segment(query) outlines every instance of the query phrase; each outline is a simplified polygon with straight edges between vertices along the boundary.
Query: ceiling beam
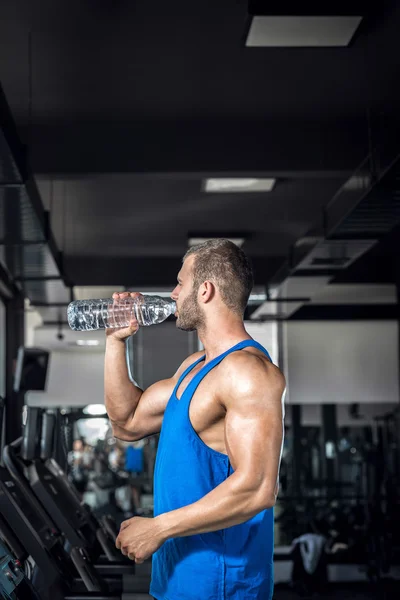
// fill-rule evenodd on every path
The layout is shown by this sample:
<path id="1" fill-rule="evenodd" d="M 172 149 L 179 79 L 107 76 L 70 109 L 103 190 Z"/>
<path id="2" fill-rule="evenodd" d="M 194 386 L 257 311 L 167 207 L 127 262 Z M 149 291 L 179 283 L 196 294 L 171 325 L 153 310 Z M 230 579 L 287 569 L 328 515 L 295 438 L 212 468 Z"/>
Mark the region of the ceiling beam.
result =
<path id="1" fill-rule="evenodd" d="M 289 317 L 289 321 L 306 320 L 314 321 L 325 320 L 351 321 L 360 320 L 398 320 L 398 309 L 397 305 L 389 304 L 363 305 L 321 305 L 309 304 L 302 307 L 293 315 Z"/>
<path id="2" fill-rule="evenodd" d="M 92 173 L 134 173 L 155 176 L 159 174 L 180 174 L 186 177 L 204 175 L 260 175 L 278 177 L 347 177 L 367 152 L 367 129 L 363 119 L 359 122 L 322 123 L 292 122 L 282 119 L 280 123 L 232 121 L 181 122 L 101 123 L 57 122 L 33 126 L 31 134 L 31 165 L 35 174 L 59 176 L 74 175 L 86 175 Z"/>
<path id="3" fill-rule="evenodd" d="M 281 0 L 278 2 L 269 2 L 267 3 L 263 0 L 248 0 L 248 7 L 249 14 L 256 15 L 292 15 L 296 16 L 313 15 L 364 15 L 370 8 L 367 3 L 360 0 L 327 0 L 323 3 L 317 0 L 303 0 L 300 6 L 297 0 Z"/>
<path id="4" fill-rule="evenodd" d="M 88 257 L 65 257 L 65 272 L 73 274 L 74 285 L 95 286 L 111 285 L 124 286 L 132 290 L 147 287 L 164 287 L 173 289 L 175 287 L 177 274 L 181 266 L 182 257 L 138 257 L 134 258 L 126 257 Z M 254 257 L 252 261 L 254 273 L 255 285 L 265 285 L 272 273 L 276 271 L 277 267 L 282 261 L 282 257 Z"/>

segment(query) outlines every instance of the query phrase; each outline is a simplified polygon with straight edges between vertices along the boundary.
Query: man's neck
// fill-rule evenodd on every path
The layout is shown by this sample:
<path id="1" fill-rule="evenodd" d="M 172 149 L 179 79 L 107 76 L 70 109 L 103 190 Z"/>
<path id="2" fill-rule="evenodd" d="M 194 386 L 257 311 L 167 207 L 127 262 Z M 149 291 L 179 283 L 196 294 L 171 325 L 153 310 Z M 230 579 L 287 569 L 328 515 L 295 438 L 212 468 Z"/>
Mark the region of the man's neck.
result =
<path id="1" fill-rule="evenodd" d="M 204 348 L 206 356 L 205 363 L 207 363 L 224 352 L 240 342 L 247 339 L 252 339 L 250 335 L 245 331 L 243 320 L 238 320 L 233 322 L 223 322 L 205 325 L 202 329 L 197 331 L 200 340 Z"/>

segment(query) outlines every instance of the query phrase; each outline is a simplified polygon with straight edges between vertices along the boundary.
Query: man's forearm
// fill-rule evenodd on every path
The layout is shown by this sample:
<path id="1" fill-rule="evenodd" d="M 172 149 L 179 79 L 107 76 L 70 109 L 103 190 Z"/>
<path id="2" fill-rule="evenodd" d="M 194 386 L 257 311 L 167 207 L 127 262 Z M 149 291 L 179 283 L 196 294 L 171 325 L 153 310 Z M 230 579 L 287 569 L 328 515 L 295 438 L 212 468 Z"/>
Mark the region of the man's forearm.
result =
<path id="1" fill-rule="evenodd" d="M 104 379 L 105 397 L 105 404 L 108 415 L 111 421 L 117 425 L 123 426 L 129 418 L 133 416 L 139 401 L 142 394 L 142 390 L 134 385 L 129 378 L 128 370 L 126 362 L 126 350 L 124 341 L 110 338 L 106 342 Z"/>
<path id="2" fill-rule="evenodd" d="M 162 536 L 165 540 L 176 537 L 181 537 L 214 531 L 230 527 L 245 522 L 266 508 L 272 507 L 276 501 L 272 490 L 270 494 L 252 489 L 241 481 L 240 477 L 235 477 L 236 472 L 208 494 L 196 502 L 182 508 L 160 515 L 156 517 Z"/>

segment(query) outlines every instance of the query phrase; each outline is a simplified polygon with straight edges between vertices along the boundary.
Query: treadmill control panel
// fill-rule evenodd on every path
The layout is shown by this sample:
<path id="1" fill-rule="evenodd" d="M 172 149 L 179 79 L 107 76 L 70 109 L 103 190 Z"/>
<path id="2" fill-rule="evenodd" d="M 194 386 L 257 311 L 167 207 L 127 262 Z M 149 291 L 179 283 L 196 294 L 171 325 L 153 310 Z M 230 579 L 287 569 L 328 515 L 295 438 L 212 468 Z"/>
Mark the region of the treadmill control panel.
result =
<path id="1" fill-rule="evenodd" d="M 19 585 L 24 581 L 24 573 L 18 560 L 15 560 L 0 540 L 0 596 L 7 598 L 14 598 L 14 592 Z"/>
<path id="2" fill-rule="evenodd" d="M 4 499 L 7 503 L 7 497 L 14 506 L 27 522 L 28 520 L 31 527 L 34 529 L 41 539 L 45 547 L 50 550 L 58 540 L 59 534 L 56 529 L 50 529 L 47 525 L 34 510 L 10 477 L 4 477 L 4 470 L 1 470 L 3 477 L 0 478 L 0 511 Z"/>

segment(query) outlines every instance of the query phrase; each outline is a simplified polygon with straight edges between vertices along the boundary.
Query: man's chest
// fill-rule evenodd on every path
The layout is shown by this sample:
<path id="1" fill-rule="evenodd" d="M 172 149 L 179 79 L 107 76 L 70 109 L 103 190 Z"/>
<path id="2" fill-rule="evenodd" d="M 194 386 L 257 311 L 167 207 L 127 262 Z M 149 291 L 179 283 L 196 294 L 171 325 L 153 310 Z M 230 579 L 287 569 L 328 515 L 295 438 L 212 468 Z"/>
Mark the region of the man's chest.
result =
<path id="1" fill-rule="evenodd" d="M 187 387 L 192 379 L 193 379 L 201 368 L 195 367 L 194 373 L 190 373 L 181 384 L 176 393 L 178 401 L 185 400 L 185 405 L 190 401 L 189 409 L 189 418 L 192 426 L 196 433 L 206 445 L 219 452 L 226 454 L 224 425 L 225 421 L 225 411 L 217 395 L 218 387 L 218 375 L 217 371 L 213 371 L 207 374 L 201 381 L 194 392 L 191 401 L 186 395 L 193 393 Z M 183 396 L 186 389 L 188 393 Z"/>

